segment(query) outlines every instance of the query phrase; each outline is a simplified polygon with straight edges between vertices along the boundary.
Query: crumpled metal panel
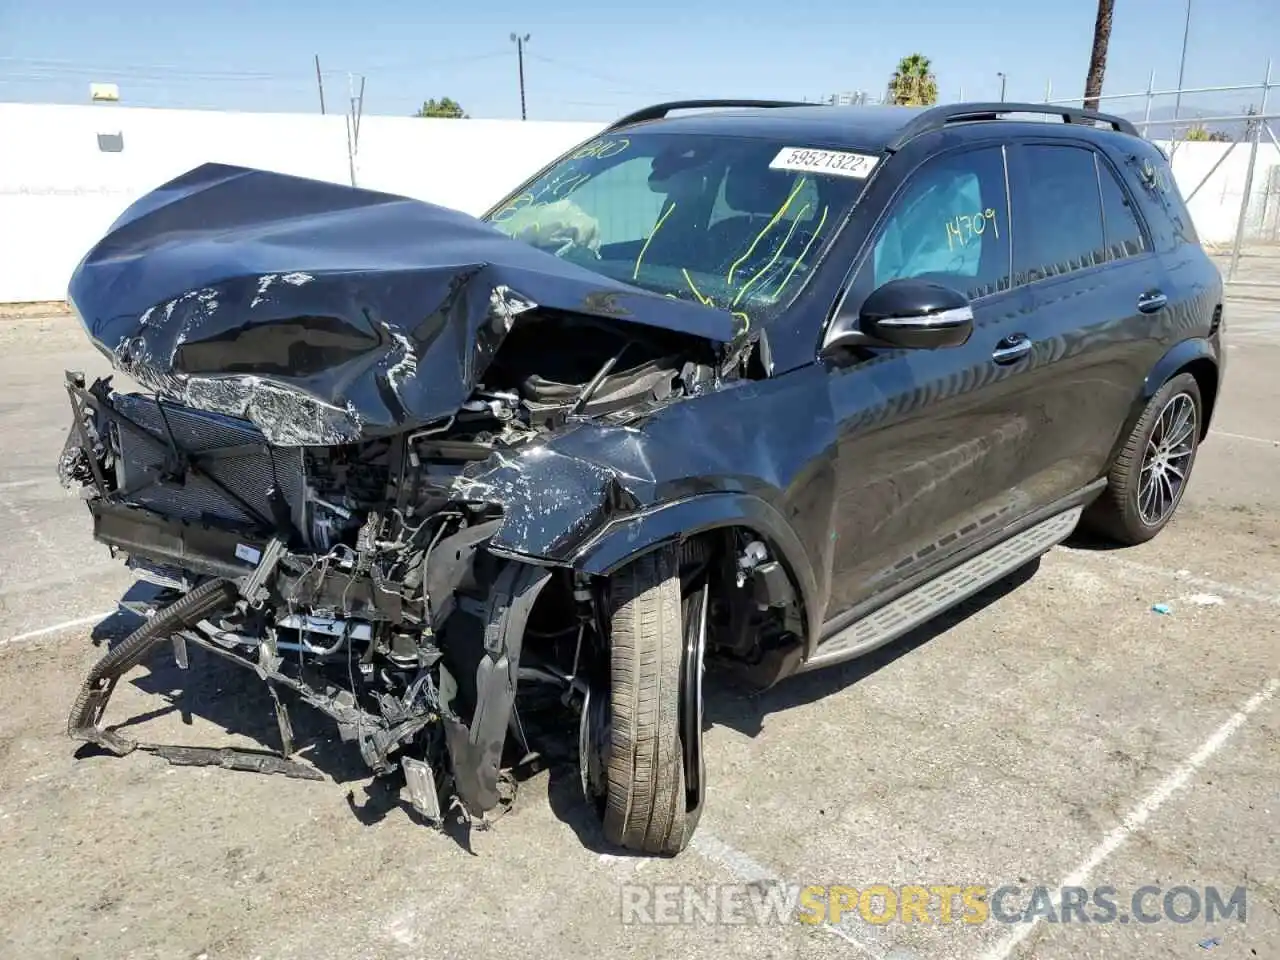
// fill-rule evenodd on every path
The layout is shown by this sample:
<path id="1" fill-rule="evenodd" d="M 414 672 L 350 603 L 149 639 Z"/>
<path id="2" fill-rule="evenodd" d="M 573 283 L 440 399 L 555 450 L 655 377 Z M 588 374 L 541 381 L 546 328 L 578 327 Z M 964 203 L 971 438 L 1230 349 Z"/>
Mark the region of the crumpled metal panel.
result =
<path id="1" fill-rule="evenodd" d="M 452 414 L 468 398 L 518 314 L 540 306 L 684 332 L 721 344 L 732 342 L 738 325 L 729 313 L 634 288 L 509 238 L 475 217 L 416 200 L 265 171 L 208 163 L 153 191 L 130 206 L 77 266 L 67 292 L 91 338 L 118 370 L 173 401 L 250 420 L 276 445 L 321 445 L 352 441 L 412 428 Z"/>
<path id="2" fill-rule="evenodd" d="M 490 545 L 496 550 L 558 562 L 568 561 L 587 540 L 609 522 L 633 516 L 646 507 L 722 492 L 748 494 L 770 504 L 793 528 L 817 571 L 829 567 L 831 510 L 837 442 L 835 420 L 829 405 L 824 369 L 816 366 L 786 378 L 729 383 L 665 406 L 631 425 L 583 422 L 517 450 L 470 466 L 455 485 L 455 496 L 503 505 L 504 518 Z M 806 429 L 795 428 L 802 415 Z"/>

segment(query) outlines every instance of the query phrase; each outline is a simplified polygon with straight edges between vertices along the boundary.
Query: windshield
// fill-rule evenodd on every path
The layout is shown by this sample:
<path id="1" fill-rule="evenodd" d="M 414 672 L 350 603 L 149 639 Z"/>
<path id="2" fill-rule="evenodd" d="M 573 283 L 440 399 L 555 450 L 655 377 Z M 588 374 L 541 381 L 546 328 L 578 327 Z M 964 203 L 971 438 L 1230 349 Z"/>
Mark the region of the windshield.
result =
<path id="1" fill-rule="evenodd" d="M 790 143 L 741 137 L 654 133 L 607 134 L 575 150 L 494 208 L 485 218 L 503 233 L 621 281 L 663 294 L 728 310 L 750 325 L 766 321 L 792 300 L 862 189 L 870 157 L 824 150 L 798 150 Z"/>

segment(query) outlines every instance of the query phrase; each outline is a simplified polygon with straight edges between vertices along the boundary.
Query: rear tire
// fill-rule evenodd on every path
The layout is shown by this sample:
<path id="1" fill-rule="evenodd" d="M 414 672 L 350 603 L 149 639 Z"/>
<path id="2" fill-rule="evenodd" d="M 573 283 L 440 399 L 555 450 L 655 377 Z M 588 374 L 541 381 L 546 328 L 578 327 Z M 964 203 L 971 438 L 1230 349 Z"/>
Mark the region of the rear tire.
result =
<path id="1" fill-rule="evenodd" d="M 632 850 L 669 855 L 682 851 L 688 842 L 680 710 L 681 672 L 684 644 L 681 587 L 676 552 L 667 548 L 638 558 L 612 578 L 610 732 L 604 829 L 608 841 Z"/>
<path id="2" fill-rule="evenodd" d="M 1181 373 L 1166 382 L 1147 405 L 1108 474 L 1108 486 L 1086 514 L 1086 526 L 1095 532 L 1123 545 L 1136 545 L 1150 540 L 1160 533 L 1175 514 L 1190 479 L 1197 451 L 1202 423 L 1203 405 L 1198 383 L 1192 374 Z"/>

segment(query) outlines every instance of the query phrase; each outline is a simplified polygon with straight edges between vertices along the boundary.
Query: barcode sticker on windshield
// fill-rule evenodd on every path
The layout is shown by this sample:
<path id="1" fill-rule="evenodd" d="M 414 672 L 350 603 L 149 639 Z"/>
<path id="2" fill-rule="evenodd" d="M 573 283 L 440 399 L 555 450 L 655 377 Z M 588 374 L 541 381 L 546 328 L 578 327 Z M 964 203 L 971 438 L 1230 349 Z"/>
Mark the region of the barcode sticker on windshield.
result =
<path id="1" fill-rule="evenodd" d="M 776 169 L 835 175 L 861 179 L 866 178 L 873 170 L 878 162 L 878 157 L 859 153 L 799 147 L 784 147 L 770 164 L 770 168 Z"/>

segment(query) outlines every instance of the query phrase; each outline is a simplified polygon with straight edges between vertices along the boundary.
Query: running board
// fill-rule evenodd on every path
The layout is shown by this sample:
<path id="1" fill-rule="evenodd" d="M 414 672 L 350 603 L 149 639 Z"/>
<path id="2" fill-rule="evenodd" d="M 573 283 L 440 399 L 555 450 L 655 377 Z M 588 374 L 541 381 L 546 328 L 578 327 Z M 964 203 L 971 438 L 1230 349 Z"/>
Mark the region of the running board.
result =
<path id="1" fill-rule="evenodd" d="M 963 600 L 977 593 L 1046 552 L 1067 538 L 1077 526 L 1084 507 L 1076 506 L 1009 538 L 881 607 L 822 642 L 812 657 L 800 665 L 797 672 L 804 672 L 861 656 L 901 636 Z"/>

